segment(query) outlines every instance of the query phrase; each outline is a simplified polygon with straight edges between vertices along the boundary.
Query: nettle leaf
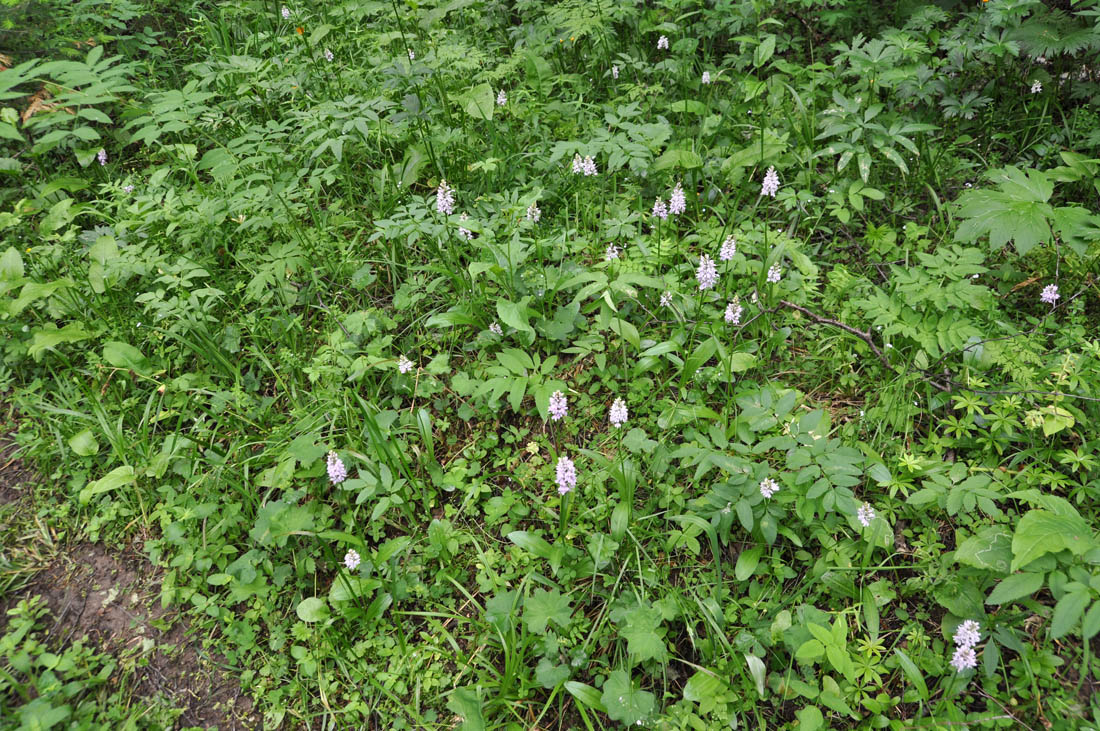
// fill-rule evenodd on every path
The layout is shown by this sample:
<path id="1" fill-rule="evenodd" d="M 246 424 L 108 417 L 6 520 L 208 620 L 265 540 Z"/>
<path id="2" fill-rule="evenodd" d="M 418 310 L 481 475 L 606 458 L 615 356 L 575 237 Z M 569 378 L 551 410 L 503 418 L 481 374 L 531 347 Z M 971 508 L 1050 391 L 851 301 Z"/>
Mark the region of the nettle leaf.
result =
<path id="1" fill-rule="evenodd" d="M 629 725 L 637 725 L 647 720 L 654 710 L 656 702 L 654 694 L 641 690 L 634 685 L 628 671 L 617 670 L 611 672 L 603 687 L 601 700 L 606 709 L 607 715 L 613 720 Z"/>
<path id="2" fill-rule="evenodd" d="M 1096 546 L 1089 524 L 1077 514 L 1056 513 L 1040 509 L 1033 509 L 1024 515 L 1017 525 L 1012 544 L 1013 560 L 1010 569 L 1014 571 L 1047 554 L 1068 550 L 1075 555 L 1080 555 Z"/>
<path id="3" fill-rule="evenodd" d="M 523 618 L 528 630 L 535 634 L 544 635 L 547 630 L 548 623 L 552 621 L 560 628 L 567 627 L 571 617 L 570 599 L 555 590 L 540 590 L 535 591 L 524 603 L 524 609 Z"/>
<path id="4" fill-rule="evenodd" d="M 988 177 L 998 184 L 998 190 L 973 190 L 965 192 L 959 199 L 959 215 L 963 220 L 956 233 L 956 240 L 968 243 L 988 234 L 992 248 L 1001 249 L 1011 240 L 1020 254 L 1025 254 L 1037 245 L 1051 241 L 1051 219 L 1055 217 L 1054 209 L 1047 203 L 1053 192 L 1053 186 L 1043 171 L 1035 170 L 1022 171 L 1014 166 L 990 172 Z"/>

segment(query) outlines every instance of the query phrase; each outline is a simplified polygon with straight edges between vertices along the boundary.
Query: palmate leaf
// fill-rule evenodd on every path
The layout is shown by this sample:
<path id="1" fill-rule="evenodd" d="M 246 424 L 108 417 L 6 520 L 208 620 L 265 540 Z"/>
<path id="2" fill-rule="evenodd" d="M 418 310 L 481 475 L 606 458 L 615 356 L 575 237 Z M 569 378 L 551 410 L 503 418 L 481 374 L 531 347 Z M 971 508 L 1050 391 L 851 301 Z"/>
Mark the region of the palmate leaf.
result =
<path id="1" fill-rule="evenodd" d="M 1013 166 L 990 172 L 988 177 L 999 185 L 997 190 L 969 190 L 959 198 L 959 214 L 963 221 L 956 233 L 956 239 L 968 243 L 988 234 L 993 249 L 1002 249 L 1009 241 L 1013 241 L 1018 252 L 1023 255 L 1040 243 L 1050 242 L 1051 236 L 1050 220 L 1054 217 L 1053 209 L 1047 202 L 1053 192 L 1053 185 L 1042 171 L 1034 170 L 1023 171 Z"/>

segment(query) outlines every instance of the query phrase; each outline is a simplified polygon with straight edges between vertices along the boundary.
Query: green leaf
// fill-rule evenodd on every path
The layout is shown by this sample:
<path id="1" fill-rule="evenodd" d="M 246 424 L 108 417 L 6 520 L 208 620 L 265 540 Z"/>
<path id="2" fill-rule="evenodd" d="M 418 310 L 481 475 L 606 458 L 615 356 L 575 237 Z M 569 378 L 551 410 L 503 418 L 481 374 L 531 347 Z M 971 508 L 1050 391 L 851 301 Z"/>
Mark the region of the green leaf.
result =
<path id="1" fill-rule="evenodd" d="M 1013 560 L 1011 566 L 1013 572 L 1045 554 L 1068 550 L 1077 555 L 1081 555 L 1095 546 L 1090 527 L 1086 521 L 1076 514 L 1058 514 L 1040 509 L 1033 509 L 1024 515 L 1017 524 L 1012 543 Z"/>
<path id="2" fill-rule="evenodd" d="M 344 576 L 335 577 L 330 588 L 328 598 L 330 603 L 334 604 L 361 598 L 366 598 L 371 594 L 382 584 L 378 579 L 366 579 L 356 576 Z"/>
<path id="3" fill-rule="evenodd" d="M 962 564 L 1002 574 L 1008 574 L 1012 558 L 1011 542 L 1012 538 L 1010 531 L 1002 526 L 987 526 L 963 542 L 955 551 L 955 560 Z"/>
<path id="4" fill-rule="evenodd" d="M 798 727 L 798 731 L 816 731 L 824 726 L 824 722 L 823 713 L 815 706 L 806 706 L 798 711 L 796 715 L 799 721 Z"/>
<path id="5" fill-rule="evenodd" d="M 746 653 L 744 656 L 751 676 L 755 683 L 759 695 L 763 698 L 765 694 L 765 689 L 766 669 L 762 660 L 754 655 Z"/>
<path id="6" fill-rule="evenodd" d="M 9 247 L 0 258 L 0 280 L 9 281 L 21 279 L 24 275 L 24 264 L 21 256 L 18 250 L 13 247 Z"/>
<path id="7" fill-rule="evenodd" d="M 1092 599 L 1087 587 L 1080 590 L 1068 593 L 1057 602 L 1051 620 L 1050 633 L 1051 639 L 1057 639 L 1069 633 L 1077 624 Z"/>
<path id="8" fill-rule="evenodd" d="M 717 676 L 713 672 L 701 669 L 692 676 L 685 685 L 683 693 L 684 700 L 691 702 L 698 703 L 700 712 L 704 714 L 708 713 L 716 707 L 718 700 L 728 690 L 728 686 Z"/>
<path id="9" fill-rule="evenodd" d="M 774 34 L 768 34 L 756 48 L 754 52 L 754 65 L 759 68 L 769 60 L 774 53 L 777 39 Z"/>
<path id="10" fill-rule="evenodd" d="M 998 190 L 970 190 L 959 197 L 959 215 L 963 220 L 956 232 L 956 241 L 971 242 L 987 234 L 994 249 L 1001 249 L 1010 241 L 1014 241 L 1017 250 L 1022 256 L 1038 244 L 1049 242 L 1051 238 L 1050 220 L 1054 215 L 1052 207 L 1047 203 L 1053 192 L 1053 186 L 1045 173 L 1039 170 L 1023 171 L 1012 166 L 992 171 L 986 176 L 998 184 Z"/>
<path id="11" fill-rule="evenodd" d="M 137 479 L 133 467 L 125 465 L 113 470 L 103 477 L 86 485 L 80 492 L 78 498 L 81 505 L 86 505 L 94 496 L 111 491 L 132 483 Z"/>
<path id="12" fill-rule="evenodd" d="M 606 712 L 606 709 L 600 699 L 599 692 L 594 688 L 586 684 L 574 681 L 567 681 L 564 686 L 569 693 L 584 705 L 600 712 Z"/>
<path id="13" fill-rule="evenodd" d="M 84 330 L 83 323 L 72 323 L 61 329 L 51 325 L 34 331 L 31 343 L 27 351 L 28 355 L 37 360 L 43 351 L 54 348 L 61 344 L 77 342 L 90 338 L 92 334 Z"/>
<path id="14" fill-rule="evenodd" d="M 103 360 L 117 368 L 124 368 L 140 373 L 147 373 L 149 369 L 148 361 L 138 349 L 126 343 L 115 341 L 109 341 L 103 346 Z"/>
<path id="15" fill-rule="evenodd" d="M 486 725 L 483 713 L 482 703 L 478 696 L 477 688 L 473 686 L 466 686 L 455 689 L 447 699 L 447 708 L 464 720 L 459 728 L 463 731 L 485 731 Z"/>
<path id="16" fill-rule="evenodd" d="M 477 119 L 492 120 L 495 108 L 495 96 L 492 88 L 488 83 L 483 83 L 472 88 L 461 97 L 460 103 L 463 109 L 468 115 Z"/>
<path id="17" fill-rule="evenodd" d="M 622 624 L 619 628 L 619 635 L 627 641 L 628 652 L 639 661 L 655 659 L 663 662 L 668 654 L 663 639 L 665 632 L 661 624 L 661 613 L 651 606 L 638 605 L 624 613 Z"/>
<path id="18" fill-rule="evenodd" d="M 90 456 L 95 454 L 99 451 L 99 446 L 94 437 L 91 429 L 85 429 L 69 438 L 68 444 L 74 453 L 80 456 Z"/>
<path id="19" fill-rule="evenodd" d="M 696 153 L 689 150 L 671 149 L 666 151 L 653 162 L 653 171 L 660 171 L 671 168 L 676 167 L 684 169 L 692 169 L 702 167 L 702 158 Z"/>
<path id="20" fill-rule="evenodd" d="M 753 575 L 763 553 L 764 548 L 759 546 L 741 552 L 738 557 L 735 567 L 735 578 L 739 581 L 745 582 Z"/>
<path id="21" fill-rule="evenodd" d="M 611 672 L 604 684 L 601 699 L 607 714 L 612 720 L 631 726 L 645 722 L 653 712 L 656 702 L 655 696 L 649 692 L 640 690 L 633 682 L 627 670 L 616 670 Z"/>
<path id="22" fill-rule="evenodd" d="M 496 302 L 496 310 L 501 321 L 512 328 L 535 335 L 534 328 L 530 325 L 527 305 L 530 298 L 524 298 L 517 304 L 503 298 L 498 298 Z"/>
<path id="23" fill-rule="evenodd" d="M 1033 594 L 1042 588 L 1045 574 L 1040 573 L 1021 573 L 1008 576 L 997 585 L 986 599 L 986 604 L 997 605 L 1008 603 Z"/>
<path id="24" fill-rule="evenodd" d="M 538 589 L 524 603 L 523 620 L 529 631 L 535 634 L 542 635 L 546 633 L 548 623 L 552 621 L 560 628 L 565 628 L 569 623 L 571 616 L 570 601 L 568 597 L 560 594 L 556 589 L 546 590 Z"/>
<path id="25" fill-rule="evenodd" d="M 1085 615 L 1082 625 L 1082 636 L 1084 641 L 1088 641 L 1097 634 L 1100 633 L 1100 600 L 1093 603 Z"/>
<path id="26" fill-rule="evenodd" d="M 327 453 L 325 447 L 316 443 L 317 435 L 313 434 L 302 434 L 295 438 L 289 445 L 286 452 L 291 456 L 304 468 L 309 467 Z"/>
<path id="27" fill-rule="evenodd" d="M 895 648 L 894 651 L 902 670 L 909 682 L 915 686 L 921 699 L 926 702 L 929 700 L 929 693 L 926 682 L 921 672 L 914 662 L 899 648 Z"/>
<path id="28" fill-rule="evenodd" d="M 506 536 L 513 544 L 531 553 L 540 558 L 549 559 L 552 553 L 552 546 L 544 539 L 532 533 L 525 531 L 513 531 Z"/>
<path id="29" fill-rule="evenodd" d="M 570 674 L 570 670 L 568 666 L 564 664 L 554 664 L 548 658 L 544 657 L 540 659 L 535 671 L 535 676 L 536 680 L 543 688 L 552 689 L 564 681 L 567 680 Z"/>
<path id="30" fill-rule="evenodd" d="M 297 606 L 296 611 L 297 615 L 303 622 L 310 623 L 325 620 L 329 615 L 328 605 L 320 597 L 310 597 L 302 600 Z"/>

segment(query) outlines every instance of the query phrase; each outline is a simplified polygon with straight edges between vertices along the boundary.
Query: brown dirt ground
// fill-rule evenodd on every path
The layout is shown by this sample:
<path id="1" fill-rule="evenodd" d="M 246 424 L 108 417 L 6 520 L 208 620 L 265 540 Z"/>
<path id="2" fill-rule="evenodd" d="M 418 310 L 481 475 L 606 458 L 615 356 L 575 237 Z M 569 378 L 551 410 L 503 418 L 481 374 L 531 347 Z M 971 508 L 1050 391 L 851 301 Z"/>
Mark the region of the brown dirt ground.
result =
<path id="1" fill-rule="evenodd" d="M 7 624 L 6 610 L 22 599 L 40 595 L 51 612 L 47 643 L 59 649 L 84 636 L 94 649 L 122 658 L 143 657 L 148 663 L 124 663 L 133 666 L 133 675 L 125 681 L 136 697 L 151 699 L 158 694 L 184 711 L 176 726 L 210 728 L 232 731 L 262 727 L 262 720 L 254 713 L 252 701 L 240 692 L 240 684 L 231 671 L 222 672 L 217 660 L 202 650 L 200 643 L 188 637 L 187 626 L 176 611 L 161 608 L 159 600 L 161 572 L 131 546 L 117 548 L 88 543 L 74 543 L 57 547 L 30 580 L 9 596 L 0 596 L 0 635 Z M 29 504 L 35 474 L 20 462 L 15 444 L 0 438 L 0 502 L 17 510 Z"/>

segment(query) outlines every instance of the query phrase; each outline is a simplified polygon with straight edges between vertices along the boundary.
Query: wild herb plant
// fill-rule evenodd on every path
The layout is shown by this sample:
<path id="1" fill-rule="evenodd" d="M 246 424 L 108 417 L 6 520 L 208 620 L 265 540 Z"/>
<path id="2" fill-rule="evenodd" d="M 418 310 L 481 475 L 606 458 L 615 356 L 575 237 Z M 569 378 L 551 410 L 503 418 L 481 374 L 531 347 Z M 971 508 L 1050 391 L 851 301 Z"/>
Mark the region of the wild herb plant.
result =
<path id="1" fill-rule="evenodd" d="M 17 440 L 43 473 L 50 523 L 95 541 L 139 540 L 163 574 L 162 601 L 179 607 L 240 677 L 270 728 L 574 728 L 1093 727 L 1100 723 L 1095 637 L 1100 631 L 1100 546 L 1097 523 L 1100 382 L 1098 2 L 1049 5 L 1030 0 L 884 6 L 852 0 L 714 3 L 490 2 L 76 2 L 16 2 L 14 10 L 44 47 L 20 39 L 0 61 L 2 388 L 20 418 Z M 27 653 L 13 654 L 39 621 L 33 604 L 20 604 L 2 656 L 4 725 L 62 722 Z M 88 702 L 115 703 L 88 680 L 71 717 L 97 719 Z"/>

